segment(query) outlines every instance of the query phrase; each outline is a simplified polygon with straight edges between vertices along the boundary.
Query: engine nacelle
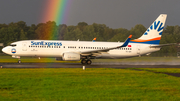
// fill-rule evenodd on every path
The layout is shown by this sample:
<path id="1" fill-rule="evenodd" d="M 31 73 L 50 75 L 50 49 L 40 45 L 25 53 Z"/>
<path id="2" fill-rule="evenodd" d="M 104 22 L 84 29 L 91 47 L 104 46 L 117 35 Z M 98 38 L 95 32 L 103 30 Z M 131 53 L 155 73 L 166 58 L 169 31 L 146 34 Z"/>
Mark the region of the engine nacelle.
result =
<path id="1" fill-rule="evenodd" d="M 62 59 L 65 61 L 79 61 L 80 59 L 80 54 L 76 53 L 68 52 L 64 53 L 63 52 Z"/>

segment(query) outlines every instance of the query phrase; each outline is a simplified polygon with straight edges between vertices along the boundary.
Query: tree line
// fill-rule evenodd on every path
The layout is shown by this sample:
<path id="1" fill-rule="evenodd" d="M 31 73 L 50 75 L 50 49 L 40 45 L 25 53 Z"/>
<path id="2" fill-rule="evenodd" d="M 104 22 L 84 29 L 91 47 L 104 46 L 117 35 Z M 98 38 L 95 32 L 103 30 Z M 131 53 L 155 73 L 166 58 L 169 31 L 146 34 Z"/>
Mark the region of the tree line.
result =
<path id="1" fill-rule="evenodd" d="M 97 41 L 101 41 L 116 42 L 118 41 L 122 42 L 131 34 L 133 35 L 132 39 L 134 39 L 138 38 L 145 32 L 147 28 L 145 28 L 142 24 L 138 24 L 131 28 L 130 30 L 123 28 L 114 29 L 110 28 L 104 24 L 100 24 L 94 23 L 91 25 L 89 25 L 85 22 L 80 22 L 75 26 L 68 26 L 64 24 L 58 25 L 53 21 L 49 21 L 45 23 L 40 23 L 36 25 L 34 24 L 30 25 L 32 26 L 27 26 L 26 22 L 22 21 L 21 21 L 14 23 L 14 22 L 7 24 L 0 24 L 0 43 L 4 43 L 4 46 L 6 46 L 13 42 L 23 40 L 49 40 L 47 39 L 56 40 L 74 40 L 87 41 L 91 41 L 95 36 L 97 39 Z M 177 26 L 166 26 L 164 29 L 160 43 L 162 44 L 173 43 L 179 43 L 180 41 L 180 26 L 176 25 Z M 151 54 L 153 55 L 160 56 L 175 56 L 178 50 L 177 51 L 177 46 L 173 45 L 173 46 L 162 47 L 161 51 Z"/>

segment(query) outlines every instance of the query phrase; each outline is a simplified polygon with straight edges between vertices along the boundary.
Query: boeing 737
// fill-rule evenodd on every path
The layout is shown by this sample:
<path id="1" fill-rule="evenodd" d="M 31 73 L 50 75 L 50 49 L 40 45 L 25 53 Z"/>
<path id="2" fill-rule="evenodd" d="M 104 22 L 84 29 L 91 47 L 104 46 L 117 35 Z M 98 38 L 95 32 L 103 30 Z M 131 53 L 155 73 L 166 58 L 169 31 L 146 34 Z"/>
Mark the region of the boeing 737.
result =
<path id="1" fill-rule="evenodd" d="M 105 59 L 111 59 L 126 58 L 138 56 L 152 53 L 158 51 L 162 48 L 161 47 L 167 45 L 159 45 L 165 23 L 167 15 L 165 14 L 160 14 L 158 18 L 154 21 L 141 37 L 137 39 L 131 40 L 132 35 L 129 36 L 125 42 L 106 42 L 78 41 L 74 41 L 54 40 L 30 40 L 18 41 L 10 44 L 10 45 L 3 48 L 2 51 L 7 54 L 11 55 L 15 58 L 19 58 L 19 63 L 21 63 L 20 57 L 24 56 L 33 57 L 49 57 L 56 58 L 56 60 L 63 61 L 81 61 L 82 64 L 90 64 L 92 63 L 91 59 L 100 59 L 98 58 Z"/>

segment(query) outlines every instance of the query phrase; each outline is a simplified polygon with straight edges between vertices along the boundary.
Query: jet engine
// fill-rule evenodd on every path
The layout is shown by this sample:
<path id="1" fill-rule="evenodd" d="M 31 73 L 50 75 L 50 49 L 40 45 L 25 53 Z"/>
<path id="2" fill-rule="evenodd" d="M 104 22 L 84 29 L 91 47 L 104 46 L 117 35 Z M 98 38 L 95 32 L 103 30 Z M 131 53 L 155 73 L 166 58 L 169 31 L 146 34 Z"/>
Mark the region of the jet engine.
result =
<path id="1" fill-rule="evenodd" d="M 63 52 L 62 59 L 65 61 L 79 61 L 80 59 L 80 54 L 76 53 L 68 52 L 64 53 Z"/>

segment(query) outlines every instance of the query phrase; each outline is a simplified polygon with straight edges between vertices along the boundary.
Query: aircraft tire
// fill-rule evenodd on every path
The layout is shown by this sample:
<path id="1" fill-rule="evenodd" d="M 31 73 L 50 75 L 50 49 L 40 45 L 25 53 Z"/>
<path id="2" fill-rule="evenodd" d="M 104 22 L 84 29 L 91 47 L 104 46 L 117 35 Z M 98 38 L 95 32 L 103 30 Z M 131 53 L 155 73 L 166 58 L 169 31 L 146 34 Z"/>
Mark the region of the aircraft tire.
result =
<path id="1" fill-rule="evenodd" d="M 86 64 L 86 60 L 84 59 L 82 59 L 81 62 L 81 64 Z"/>
<path id="2" fill-rule="evenodd" d="M 92 61 L 88 59 L 86 62 L 89 66 L 92 62 Z"/>

